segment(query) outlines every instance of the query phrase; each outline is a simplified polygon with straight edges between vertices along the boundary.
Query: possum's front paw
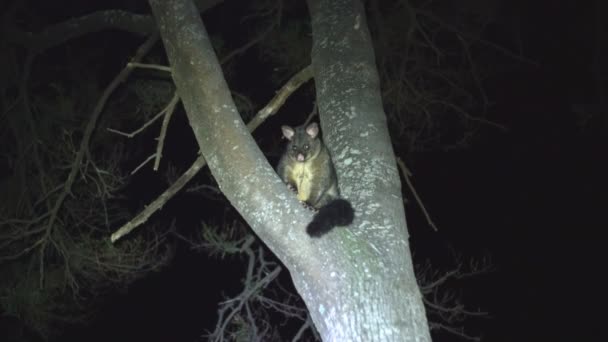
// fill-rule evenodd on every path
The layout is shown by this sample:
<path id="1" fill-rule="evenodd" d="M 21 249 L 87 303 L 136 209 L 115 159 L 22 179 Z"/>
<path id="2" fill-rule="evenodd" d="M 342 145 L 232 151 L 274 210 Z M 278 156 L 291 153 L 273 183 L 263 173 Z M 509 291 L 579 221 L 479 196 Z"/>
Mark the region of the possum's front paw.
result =
<path id="1" fill-rule="evenodd" d="M 289 183 L 288 182 L 287 187 L 288 189 L 292 191 L 297 193 L 297 190 L 295 186 Z"/>
<path id="2" fill-rule="evenodd" d="M 303 207 L 307 209 L 316 213 L 319 210 L 314 207 L 310 205 L 306 202 L 304 201 L 299 202 L 303 205 Z"/>

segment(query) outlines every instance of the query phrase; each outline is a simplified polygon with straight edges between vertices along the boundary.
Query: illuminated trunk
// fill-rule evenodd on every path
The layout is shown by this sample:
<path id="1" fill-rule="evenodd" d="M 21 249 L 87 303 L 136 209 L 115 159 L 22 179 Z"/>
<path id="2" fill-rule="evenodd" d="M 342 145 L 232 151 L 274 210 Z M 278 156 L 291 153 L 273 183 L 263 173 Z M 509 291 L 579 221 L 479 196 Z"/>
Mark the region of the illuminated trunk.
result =
<path id="1" fill-rule="evenodd" d="M 334 160 L 342 195 L 351 201 L 356 210 L 355 221 L 350 227 L 336 229 L 321 238 L 311 240 L 304 230 L 313 215 L 302 207 L 269 165 L 239 117 L 197 10 L 189 0 L 150 0 L 171 65 L 176 85 L 202 153 L 224 194 L 257 234 L 288 268 L 298 291 L 306 303 L 315 324 L 324 341 L 431 341 L 421 295 L 414 276 L 399 177 L 382 106 L 378 78 L 371 41 L 362 4 L 356 0 L 309 0 L 313 31 L 313 47 L 312 58 L 322 125 L 325 140 Z"/>

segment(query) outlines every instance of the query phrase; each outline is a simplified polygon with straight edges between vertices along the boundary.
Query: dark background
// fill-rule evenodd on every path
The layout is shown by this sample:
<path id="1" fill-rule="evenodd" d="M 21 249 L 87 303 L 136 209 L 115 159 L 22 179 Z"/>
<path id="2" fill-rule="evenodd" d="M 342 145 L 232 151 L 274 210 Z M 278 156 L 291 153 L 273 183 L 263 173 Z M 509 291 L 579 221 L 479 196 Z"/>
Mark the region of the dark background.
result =
<path id="1" fill-rule="evenodd" d="M 606 183 L 607 113 L 596 115 L 583 125 L 572 109 L 573 102 L 598 101 L 590 66 L 596 33 L 591 25 L 598 10 L 594 2 L 538 1 L 513 1 L 504 7 L 504 11 L 516 11 L 523 29 L 521 33 L 526 57 L 539 65 L 518 64 L 511 71 L 493 76 L 485 84 L 489 98 L 494 102 L 488 118 L 509 128 L 505 132 L 488 127 L 479 132 L 469 148 L 458 150 L 415 153 L 405 156 L 417 190 L 439 229 L 433 233 L 407 188 L 404 195 L 410 200 L 406 210 L 415 262 L 434 259 L 438 267 L 450 268 L 451 250 L 466 258 L 490 257 L 493 271 L 449 285 L 462 294 L 464 303 L 471 308 L 489 312 L 489 317 L 464 323 L 467 332 L 481 336 L 484 341 L 600 341 L 601 323 L 594 311 L 601 308 L 599 278 L 604 268 L 601 262 L 604 240 L 598 234 L 606 228 L 605 207 L 608 199 Z M 112 295 L 100 305 L 100 314 L 87 326 L 66 330 L 59 340 L 118 341 L 191 341 L 216 325 L 217 302 L 238 292 L 245 267 L 241 258 L 219 261 L 193 252 L 182 246 L 168 267 L 133 284 L 126 293 Z M 54 2 L 31 2 L 43 22 L 53 23 L 101 8 L 125 7 L 118 2 L 60 1 L 61 7 Z M 186 165 L 194 159 L 197 149 L 184 116 L 179 114 L 172 125 L 166 155 L 172 155 L 175 163 Z M 97 34 L 95 42 L 84 37 L 74 44 L 107 44 L 112 48 L 100 63 L 108 63 L 108 70 L 117 70 L 134 44 L 133 40 L 114 33 Z M 193 228 L 200 219 L 189 210 L 201 206 L 201 198 L 183 193 L 170 201 L 160 216 L 177 218 L 181 229 Z M 210 33 L 223 30 L 230 25 L 238 26 L 239 17 L 246 14 L 235 1 L 228 1 L 202 16 Z M 245 64 L 238 69 L 238 88 L 253 88 L 263 96 L 272 96 L 274 89 L 260 81 L 272 67 Z M 268 145 L 278 142 L 280 126 L 287 118 L 278 114 L 262 126 L 254 135 Z M 148 202 L 157 192 L 147 187 L 154 179 L 145 174 L 134 180 L 130 190 L 137 202 Z M 440 333 L 434 336 L 436 341 L 459 341 L 457 337 Z M 309 108 L 309 104 L 302 100 L 287 106 Z M 492 34 L 499 38 L 503 29 L 497 23 Z M 132 9 L 145 12 L 147 7 L 134 3 Z M 11 324 L 12 320 L 5 317 L 2 324 Z M 234 39 L 238 39 L 239 31 L 235 28 Z M 271 152 L 268 159 L 277 159 Z"/>

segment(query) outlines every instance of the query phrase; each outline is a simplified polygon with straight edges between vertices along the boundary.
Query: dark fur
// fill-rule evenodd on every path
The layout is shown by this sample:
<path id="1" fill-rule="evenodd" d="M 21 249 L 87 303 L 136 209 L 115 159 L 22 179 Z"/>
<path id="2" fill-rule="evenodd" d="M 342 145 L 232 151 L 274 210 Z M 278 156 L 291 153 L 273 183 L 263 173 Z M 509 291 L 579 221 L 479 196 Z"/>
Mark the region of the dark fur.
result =
<path id="1" fill-rule="evenodd" d="M 354 210 L 351 205 L 347 200 L 338 198 L 332 200 L 327 204 L 321 207 L 307 227 L 307 233 L 312 237 L 319 237 L 330 231 L 334 226 L 345 226 L 351 224 L 354 218 Z"/>

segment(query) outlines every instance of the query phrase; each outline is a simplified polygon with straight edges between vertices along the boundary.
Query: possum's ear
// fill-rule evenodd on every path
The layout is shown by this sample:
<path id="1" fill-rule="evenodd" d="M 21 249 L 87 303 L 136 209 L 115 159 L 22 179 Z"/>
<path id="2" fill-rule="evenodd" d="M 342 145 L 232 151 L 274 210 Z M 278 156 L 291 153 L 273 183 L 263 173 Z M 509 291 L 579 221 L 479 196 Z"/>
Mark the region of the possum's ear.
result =
<path id="1" fill-rule="evenodd" d="M 295 133 L 293 128 L 289 126 L 283 126 L 281 127 L 283 135 L 283 136 L 289 140 L 291 140 Z"/>
<path id="2" fill-rule="evenodd" d="M 306 133 L 312 138 L 316 138 L 319 132 L 319 128 L 316 122 L 313 122 L 306 127 Z"/>

